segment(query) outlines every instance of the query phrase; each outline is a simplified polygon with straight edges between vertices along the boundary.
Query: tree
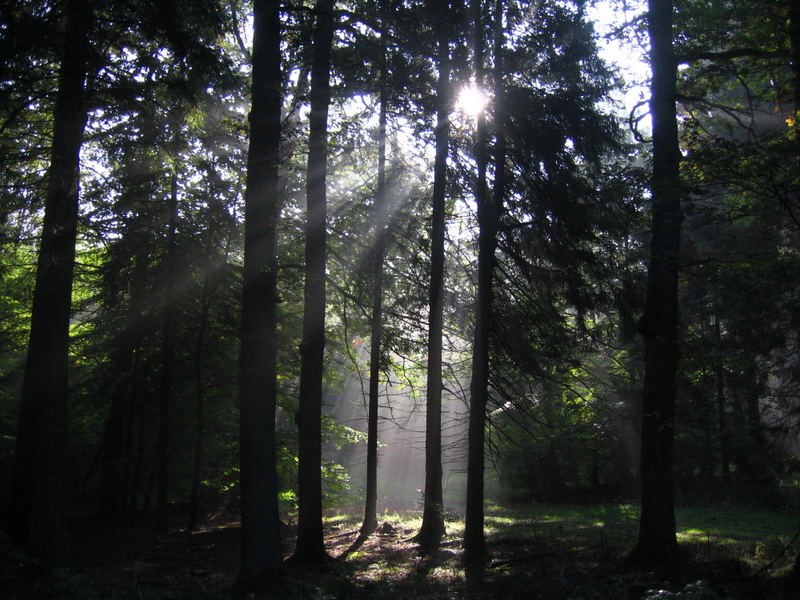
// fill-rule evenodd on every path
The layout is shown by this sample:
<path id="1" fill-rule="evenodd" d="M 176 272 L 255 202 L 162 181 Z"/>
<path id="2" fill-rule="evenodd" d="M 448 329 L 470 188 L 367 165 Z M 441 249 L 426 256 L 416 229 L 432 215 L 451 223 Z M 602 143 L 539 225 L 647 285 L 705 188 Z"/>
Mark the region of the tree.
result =
<path id="1" fill-rule="evenodd" d="M 650 59 L 652 71 L 650 110 L 653 124 L 653 163 L 651 181 L 652 211 L 652 232 L 644 314 L 639 321 L 639 329 L 645 341 L 645 375 L 642 399 L 641 461 L 641 511 L 638 540 L 629 560 L 656 560 L 673 555 L 677 549 L 675 529 L 673 479 L 673 428 L 676 390 L 678 303 L 678 277 L 681 216 L 681 187 L 679 169 L 680 156 L 675 105 L 677 68 L 672 46 L 672 0 L 649 0 L 648 27 L 651 45 Z"/>
<path id="2" fill-rule="evenodd" d="M 420 529 L 414 538 L 423 550 L 429 550 L 437 546 L 445 530 L 443 515 L 441 420 L 442 386 L 442 341 L 444 277 L 445 203 L 447 188 L 447 163 L 449 143 L 449 117 L 451 93 L 450 74 L 450 25 L 449 20 L 452 15 L 448 3 L 431 3 L 431 9 L 437 52 L 438 78 L 436 86 L 436 111 L 434 177 L 432 197 L 431 230 L 431 257 L 429 293 L 426 420 L 425 427 L 425 480 L 423 518 Z"/>
<path id="3" fill-rule="evenodd" d="M 475 177 L 474 196 L 477 207 L 478 233 L 478 269 L 470 394 L 466 507 L 464 539 L 463 544 L 466 555 L 471 558 L 479 557 L 485 553 L 483 522 L 484 483 L 483 479 L 487 397 L 488 392 L 489 334 L 491 323 L 491 295 L 498 216 L 495 199 L 490 197 L 487 182 L 487 127 L 485 114 L 481 112 L 477 117 L 474 151 L 477 172 Z M 475 85 L 480 91 L 484 84 L 484 38 L 481 2 L 473 0 L 471 4 L 473 35 L 473 67 L 475 74 Z M 501 19 L 501 13 L 497 13 L 494 18 Z"/>
<path id="4" fill-rule="evenodd" d="M 502 210 L 505 191 L 505 164 L 506 160 L 503 51 L 505 40 L 503 25 L 504 1 L 496 0 L 494 7 L 494 65 L 493 69 L 495 146 L 494 151 L 494 182 L 491 197 L 486 182 L 487 151 L 485 146 L 487 133 L 484 114 L 478 116 L 475 146 L 477 169 L 475 188 L 479 232 L 478 249 L 478 271 L 471 381 L 468 445 L 467 492 L 464 541 L 465 555 L 479 557 L 485 553 L 483 526 L 484 477 L 486 417 L 489 389 L 489 370 L 490 332 L 492 325 L 492 297 L 499 216 Z M 474 56 L 475 82 L 480 90 L 484 80 L 483 49 L 480 2 L 473 2 L 473 15 L 475 31 Z"/>
<path id="5" fill-rule="evenodd" d="M 273 579 L 279 574 L 282 561 L 277 496 L 275 420 L 277 392 L 276 319 L 277 288 L 276 225 L 280 207 L 278 176 L 280 157 L 281 105 L 281 86 L 280 19 L 277 1 L 256 0 L 254 4 L 254 32 L 252 58 L 252 105 L 250 115 L 250 143 L 247 166 L 247 185 L 245 199 L 245 250 L 242 295 L 240 374 L 240 458 L 242 534 L 240 582 L 247 587 Z"/>
<path id="6" fill-rule="evenodd" d="M 86 82 L 90 59 L 89 40 L 92 18 L 90 7 L 78 0 L 65 3 L 63 44 L 58 80 L 58 88 L 53 117 L 53 134 L 42 230 L 31 318 L 31 326 L 20 407 L 14 465 L 12 501 L 9 513 L 9 530 L 15 543 L 24 544 L 47 565 L 58 564 L 63 558 L 66 541 L 64 474 L 67 426 L 67 377 L 72 284 L 77 236 L 80 150 L 87 117 Z"/>
<path id="7" fill-rule="evenodd" d="M 370 354 L 367 448 L 367 475 L 364 520 L 360 531 L 362 536 L 372 532 L 378 527 L 377 514 L 378 427 L 379 385 L 382 347 L 381 340 L 383 328 L 382 300 L 383 292 L 383 266 L 386 241 L 387 204 L 386 183 L 386 133 L 388 102 L 387 77 L 387 67 L 386 20 L 382 19 L 379 64 L 379 97 L 378 146 L 378 177 L 374 210 L 374 237 L 371 255 L 372 268 Z"/>
<path id="8" fill-rule="evenodd" d="M 293 561 L 318 565 L 326 560 L 322 524 L 321 460 L 321 425 L 322 387 L 324 367 L 326 289 L 326 232 L 327 122 L 330 99 L 330 81 L 331 57 L 334 29 L 334 0 L 318 0 L 315 9 L 316 21 L 314 31 L 311 76 L 309 149 L 306 182 L 305 272 L 303 334 L 300 350 L 301 360 L 299 407 L 296 417 L 299 435 L 298 512 L 298 534 Z"/>
<path id="9" fill-rule="evenodd" d="M 639 221 L 635 172 L 625 166 L 619 124 L 597 104 L 608 94 L 612 83 L 607 67 L 598 58 L 591 25 L 580 3 L 539 3 L 536 11 L 519 13 L 514 5 L 506 4 L 506 29 L 518 33 L 505 41 L 501 55 L 508 76 L 501 87 L 501 115 L 494 118 L 502 132 L 495 144 L 495 199 L 502 190 L 503 209 L 500 213 L 490 336 L 491 429 L 494 441 L 502 448 L 500 486 L 513 490 L 514 498 L 559 498 L 590 491 L 587 473 L 593 470 L 591 449 L 611 437 L 609 420 L 602 410 L 605 386 L 587 387 L 587 379 L 597 377 L 605 357 L 604 344 L 615 344 L 619 326 L 617 300 L 636 254 L 627 249 L 629 233 Z M 524 451 L 503 442 L 518 426 Z M 618 450 L 609 448 L 594 471 L 603 475 L 605 458 Z M 585 448 L 582 455 L 575 454 L 575 447 Z"/>
<path id="10" fill-rule="evenodd" d="M 792 337 L 797 316 L 791 290 L 796 287 L 797 246 L 792 233 L 797 230 L 797 168 L 784 157 L 796 153 L 793 127 L 792 8 L 796 3 L 778 0 L 769 3 L 751 2 L 744 4 L 686 2 L 677 6 L 675 23 L 677 60 L 684 65 L 678 76 L 678 99 L 682 115 L 680 134 L 685 156 L 681 171 L 686 191 L 686 221 L 683 226 L 681 306 L 684 333 L 680 377 L 689 386 L 696 412 L 717 412 L 714 472 L 737 498 L 748 492 L 760 500 L 777 495 L 776 477 L 785 448 L 780 438 L 788 432 L 795 378 L 792 374 Z M 676 481 L 696 483 L 692 474 L 698 460 L 711 461 L 707 445 L 698 439 L 692 452 L 692 422 L 678 421 L 689 441 L 676 448 Z M 714 348 L 714 385 L 717 402 L 713 408 L 696 401 L 712 390 L 711 377 L 707 377 L 709 344 Z M 743 11 L 760 11 L 759 24 L 739 20 Z M 709 329 L 710 316 L 716 325 Z"/>
<path id="11" fill-rule="evenodd" d="M 174 322 L 176 314 L 175 306 L 176 302 L 174 287 L 177 274 L 175 262 L 176 258 L 176 234 L 178 215 L 178 182 L 177 167 L 173 165 L 170 180 L 170 192 L 168 216 L 167 246 L 165 257 L 165 298 L 163 310 L 161 331 L 162 335 L 158 430 L 156 445 L 156 474 L 157 500 L 156 529 L 163 532 L 168 530 L 167 518 L 169 463 L 170 420 L 170 410 L 173 399 L 174 376 L 176 343 Z"/>

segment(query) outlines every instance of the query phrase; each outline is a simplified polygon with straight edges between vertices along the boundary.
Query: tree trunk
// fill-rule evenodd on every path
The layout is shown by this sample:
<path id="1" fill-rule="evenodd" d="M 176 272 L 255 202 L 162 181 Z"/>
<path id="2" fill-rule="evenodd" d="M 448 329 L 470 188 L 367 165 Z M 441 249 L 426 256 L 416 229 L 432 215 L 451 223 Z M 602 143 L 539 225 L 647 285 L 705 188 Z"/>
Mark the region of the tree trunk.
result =
<path id="1" fill-rule="evenodd" d="M 431 274 L 429 295 L 426 424 L 425 449 L 425 481 L 423 518 L 420 530 L 414 538 L 424 551 L 437 547 L 445 531 L 443 516 L 441 417 L 442 389 L 442 347 L 444 268 L 445 206 L 447 179 L 447 164 L 449 140 L 450 74 L 449 26 L 448 21 L 450 13 L 445 4 L 444 8 L 436 8 L 433 15 L 438 46 L 437 119 L 435 134 L 435 154 L 431 225 Z"/>
<path id="2" fill-rule="evenodd" d="M 275 418 L 277 393 L 276 316 L 277 290 L 276 223 L 279 213 L 279 182 L 278 178 L 282 79 L 280 43 L 281 28 L 278 3 L 265 0 L 255 0 L 254 31 L 252 61 L 252 105 L 250 114 L 251 134 L 248 155 L 245 201 L 245 248 L 242 299 L 240 373 L 240 463 L 242 524 L 240 582 L 246 588 L 277 578 L 282 568 L 275 439 Z"/>
<path id="3" fill-rule="evenodd" d="M 168 233 L 164 275 L 164 299 L 162 330 L 162 348 L 160 381 L 158 426 L 156 445 L 156 513 L 155 530 L 165 533 L 168 529 L 167 517 L 168 499 L 170 411 L 174 389 L 173 377 L 175 358 L 175 332 L 174 323 L 176 315 L 175 305 L 176 249 L 176 233 L 178 213 L 178 189 L 177 166 L 173 166 L 170 188 Z"/>
<path id="4" fill-rule="evenodd" d="M 303 337 L 300 350 L 301 358 L 300 393 L 297 420 L 299 436 L 298 533 L 293 561 L 318 565 L 326 561 L 322 524 L 321 464 L 321 417 L 325 335 L 326 273 L 326 186 L 327 164 L 327 121 L 330 96 L 330 68 L 334 25 L 333 0 L 318 0 L 315 10 L 316 14 L 313 48 L 310 100 L 310 129 L 306 195 L 307 207 L 305 258 L 306 266 L 304 297 Z"/>
<path id="5" fill-rule="evenodd" d="M 716 315 L 714 321 L 715 338 L 717 350 L 717 355 L 715 368 L 717 409 L 718 419 L 718 431 L 720 451 L 721 473 L 723 485 L 727 486 L 730 482 L 730 462 L 729 443 L 726 419 L 726 406 L 724 382 L 724 366 L 722 356 L 722 350 L 721 331 L 719 319 Z"/>
<path id="6" fill-rule="evenodd" d="M 141 353 L 137 351 L 133 358 L 130 376 L 130 384 L 132 388 L 128 393 L 126 399 L 122 467 L 120 485 L 120 491 L 122 498 L 122 513 L 126 514 L 130 511 L 135 511 L 136 507 L 135 496 L 133 492 L 137 461 L 140 457 L 137 453 L 136 426 L 141 394 L 137 391 L 141 384 L 139 376 L 141 369 Z"/>
<path id="7" fill-rule="evenodd" d="M 144 311 L 143 311 L 145 279 L 147 267 L 146 258 L 139 251 L 134 257 L 133 275 L 130 284 L 131 291 L 123 330 L 113 345 L 112 364 L 117 377 L 112 394 L 109 416 L 105 425 L 103 444 L 101 491 L 99 513 L 106 516 L 117 515 L 124 509 L 127 498 L 132 450 L 134 394 L 133 388 L 137 379 L 137 351 L 141 344 Z"/>
<path id="8" fill-rule="evenodd" d="M 378 423 L 380 362 L 381 355 L 383 267 L 385 244 L 385 230 L 387 219 L 386 192 L 386 134 L 387 114 L 386 31 L 381 32 L 380 82 L 380 106 L 378 130 L 378 181 L 375 202 L 375 231 L 372 258 L 373 277 L 372 284 L 370 363 L 367 436 L 367 472 L 364 520 L 360 531 L 361 535 L 368 535 L 378 527 L 377 516 Z"/>
<path id="9" fill-rule="evenodd" d="M 652 235 L 644 313 L 639 324 L 645 343 L 645 374 L 644 381 L 641 450 L 641 479 L 642 501 L 638 542 L 629 559 L 648 561 L 657 560 L 673 555 L 677 549 L 675 530 L 673 470 L 673 432 L 676 389 L 678 304 L 677 295 L 681 219 L 679 165 L 680 154 L 678 143 L 675 103 L 676 91 L 676 67 L 672 45 L 672 0 L 648 0 L 652 75 L 650 108 L 653 122 Z"/>
<path id="10" fill-rule="evenodd" d="M 468 453 L 465 525 L 463 545 L 466 558 L 479 558 L 485 554 L 484 526 L 484 476 L 486 411 L 488 395 L 489 339 L 491 311 L 492 285 L 498 216 L 496 203 L 489 196 L 486 178 L 488 158 L 486 145 L 487 141 L 487 127 L 485 115 L 482 111 L 478 116 L 474 147 L 474 156 L 477 168 L 474 193 L 479 231 L 478 250 L 478 270 L 470 393 L 470 405 L 468 435 Z M 482 90 L 484 83 L 484 48 L 481 1 L 472 0 L 471 8 L 474 31 L 474 66 L 476 87 Z M 495 20 L 501 20 L 502 3 L 498 0 L 495 4 L 497 12 Z M 494 27 L 495 35 L 503 35 L 500 27 Z"/>
<path id="11" fill-rule="evenodd" d="M 90 17 L 86 4 L 78 0 L 66 2 L 66 26 L 53 119 L 52 147 L 44 210 L 44 216 L 31 315 L 31 327 L 22 388 L 12 481 L 12 495 L 9 513 L 9 532 L 15 543 L 26 544 L 29 551 L 49 566 L 61 563 L 66 549 L 66 524 L 65 465 L 67 413 L 69 326 L 79 204 L 79 156 L 87 115 L 86 86 Z"/>
<path id="12" fill-rule="evenodd" d="M 116 383 L 112 394 L 110 410 L 104 429 L 103 445 L 100 506 L 98 511 L 100 515 L 113 516 L 119 513 L 125 495 L 121 493 L 122 487 L 122 475 L 121 471 L 124 450 L 126 415 L 125 411 L 128 406 L 128 401 L 131 369 L 133 362 L 133 352 L 125 348 L 120 354 L 119 360 L 114 361 L 118 372 L 122 374 Z"/>
<path id="13" fill-rule="evenodd" d="M 762 426 L 760 408 L 760 399 L 762 388 L 761 378 L 758 372 L 758 367 L 755 353 L 747 357 L 748 362 L 744 374 L 745 378 L 744 389 L 747 426 L 750 437 L 750 449 L 747 460 L 749 475 L 752 482 L 765 483 L 771 480 L 765 453 L 765 440 Z"/>
<path id="14" fill-rule="evenodd" d="M 138 503 L 144 468 L 145 436 L 145 427 L 147 419 L 147 413 L 144 395 L 141 391 L 142 388 L 137 381 L 136 385 L 139 389 L 140 393 L 134 392 L 133 396 L 136 409 L 136 446 L 135 457 L 133 461 L 130 479 L 130 498 L 128 506 L 135 512 L 138 507 Z M 140 368 L 134 367 L 134 372 L 138 372 Z M 144 489 L 146 494 L 147 485 L 145 484 Z"/>
<path id="15" fill-rule="evenodd" d="M 189 512 L 187 520 L 187 530 L 194 531 L 198 529 L 200 484 L 201 482 L 206 431 L 205 430 L 205 406 L 203 372 L 203 355 L 205 343 L 205 336 L 208 326 L 210 307 L 209 293 L 210 283 L 210 274 L 206 272 L 201 294 L 201 310 L 197 325 L 198 329 L 194 355 L 195 424 L 195 442 L 192 465 L 192 475 L 189 506 Z"/>

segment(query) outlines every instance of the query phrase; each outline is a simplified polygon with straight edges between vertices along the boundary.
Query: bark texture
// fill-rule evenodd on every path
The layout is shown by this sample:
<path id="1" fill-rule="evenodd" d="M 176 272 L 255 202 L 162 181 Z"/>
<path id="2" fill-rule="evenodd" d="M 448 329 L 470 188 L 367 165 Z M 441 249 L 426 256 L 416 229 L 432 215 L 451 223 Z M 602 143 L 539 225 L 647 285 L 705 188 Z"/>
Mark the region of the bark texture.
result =
<path id="1" fill-rule="evenodd" d="M 334 25 L 333 0 L 318 0 L 315 10 L 316 16 L 313 45 L 310 99 L 310 125 L 306 196 L 307 209 L 306 222 L 304 309 L 301 349 L 301 364 L 299 409 L 297 416 L 299 439 L 298 510 L 298 534 L 293 560 L 300 563 L 321 564 L 326 560 L 322 523 L 321 465 L 321 423 L 322 387 L 324 364 L 326 284 L 326 227 L 327 123 L 330 98 L 330 70 Z"/>
<path id="2" fill-rule="evenodd" d="M 175 262 L 177 246 L 176 241 L 178 210 L 178 188 L 177 169 L 173 167 L 170 189 L 168 226 L 164 276 L 164 302 L 161 327 L 162 337 L 158 427 L 156 443 L 156 513 L 155 530 L 165 532 L 168 528 L 167 518 L 168 500 L 170 427 L 170 413 L 172 407 L 174 388 L 175 346 L 175 330 L 174 325 L 176 314 L 175 279 L 177 275 Z"/>
<path id="3" fill-rule="evenodd" d="M 718 439 L 720 454 L 721 477 L 723 485 L 727 486 L 730 482 L 730 465 L 729 436 L 727 424 L 725 389 L 725 377 L 724 366 L 722 356 L 722 345 L 721 328 L 719 318 L 715 314 L 714 321 L 714 330 L 717 355 L 715 363 L 716 396 L 718 423 L 717 421 Z"/>
<path id="4" fill-rule="evenodd" d="M 385 245 L 385 230 L 387 219 L 386 192 L 386 128 L 387 122 L 386 47 L 385 32 L 382 36 L 381 52 L 380 99 L 378 138 L 378 180 L 375 201 L 375 230 L 372 254 L 371 327 L 367 445 L 367 472 L 364 520 L 360 531 L 362 536 L 371 533 L 378 527 L 377 514 L 378 429 L 379 389 L 381 346 L 381 341 L 383 326 L 382 304 L 383 284 L 383 268 Z"/>
<path id="5" fill-rule="evenodd" d="M 503 69 L 502 52 L 504 37 L 502 24 L 503 0 L 495 0 L 494 45 L 494 83 L 495 93 L 494 112 L 496 141 L 494 195 L 490 197 L 486 179 L 488 157 L 487 146 L 488 128 L 483 113 L 478 118 L 474 154 L 477 166 L 475 193 L 479 230 L 478 253 L 478 277 L 473 346 L 468 442 L 467 488 L 464 539 L 463 544 L 466 558 L 479 558 L 485 555 L 484 522 L 484 480 L 486 412 L 488 400 L 489 376 L 489 339 L 492 315 L 492 291 L 499 212 L 502 208 L 505 182 L 505 145 L 502 125 L 504 118 Z M 473 0 L 472 9 L 476 30 L 474 64 L 477 86 L 482 88 L 484 81 L 484 69 L 483 60 L 484 44 L 482 35 L 480 2 Z"/>
<path id="6" fill-rule="evenodd" d="M 45 209 L 32 306 L 30 335 L 22 388 L 12 481 L 12 494 L 9 512 L 9 532 L 14 542 L 27 547 L 28 551 L 49 566 L 61 564 L 66 550 L 66 531 L 65 458 L 67 433 L 68 359 L 70 313 L 79 203 L 79 156 L 87 116 L 86 83 L 91 15 L 85 3 L 78 0 L 66 2 L 65 36 L 58 79 L 58 87 L 53 118 L 52 148 L 46 187 Z"/>
<path id="7" fill-rule="evenodd" d="M 438 77 L 437 84 L 437 119 L 435 131 L 435 150 L 431 224 L 431 274 L 429 293 L 426 422 L 425 449 L 425 483 L 422 525 L 415 539 L 424 551 L 436 547 L 445 531 L 443 515 L 441 416 L 442 394 L 442 339 L 443 317 L 445 206 L 447 181 L 447 163 L 450 131 L 449 116 L 451 91 L 450 78 L 451 65 L 449 43 L 449 31 L 447 2 L 436 7 L 434 15 L 437 44 Z"/>
<path id="8" fill-rule="evenodd" d="M 109 414 L 105 424 L 103 442 L 101 493 L 99 514 L 109 516 L 121 514 L 127 509 L 133 448 L 134 410 L 136 399 L 134 389 L 136 385 L 138 360 L 137 351 L 141 344 L 144 316 L 144 284 L 146 269 L 146 260 L 139 251 L 134 257 L 134 263 L 130 296 L 124 326 L 112 349 L 111 358 L 115 371 L 121 375 L 113 389 Z"/>
<path id="9" fill-rule="evenodd" d="M 279 195 L 278 176 L 281 108 L 280 25 L 278 3 L 267 0 L 255 0 L 254 5 L 254 22 L 251 124 L 245 204 L 245 248 L 242 301 L 240 373 L 240 460 L 242 525 L 240 583 L 247 588 L 275 579 L 280 574 L 282 563 L 278 509 L 275 439 L 276 381 L 276 314 L 277 292 L 276 225 L 279 212 Z"/>
<path id="10" fill-rule="evenodd" d="M 672 0 L 649 0 L 649 33 L 651 45 L 650 57 L 652 72 L 650 109 L 653 123 L 653 165 L 651 181 L 652 201 L 652 233 L 644 313 L 639 324 L 645 343 L 645 365 L 641 441 L 641 513 L 638 541 L 629 559 L 649 561 L 659 560 L 674 554 L 677 549 L 674 510 L 673 462 L 674 415 L 676 391 L 679 251 L 682 216 L 680 202 L 679 151 L 675 102 L 676 94 L 676 65 L 672 42 Z"/>
<path id="11" fill-rule="evenodd" d="M 200 301 L 201 308 L 197 324 L 197 338 L 195 343 L 193 373 L 194 379 L 195 419 L 195 440 L 192 464 L 192 475 L 189 505 L 189 513 L 187 519 L 187 529 L 194 531 L 198 529 L 198 525 L 200 505 L 200 490 L 203 468 L 206 434 L 205 403 L 205 384 L 203 374 L 203 357 L 211 307 L 210 295 L 211 289 L 210 279 L 211 275 L 206 271 L 204 278 Z"/>

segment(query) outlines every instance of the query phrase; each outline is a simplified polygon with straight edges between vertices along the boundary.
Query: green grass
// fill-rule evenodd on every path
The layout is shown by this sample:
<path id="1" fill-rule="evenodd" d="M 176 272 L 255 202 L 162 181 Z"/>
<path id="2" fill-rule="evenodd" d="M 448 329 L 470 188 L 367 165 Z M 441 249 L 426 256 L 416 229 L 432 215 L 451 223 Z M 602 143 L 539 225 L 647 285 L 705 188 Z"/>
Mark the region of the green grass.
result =
<path id="1" fill-rule="evenodd" d="M 769 511 L 761 511 L 743 510 L 724 507 L 720 508 L 683 508 L 677 510 L 676 518 L 679 533 L 686 535 L 698 535 L 733 543 L 740 541 L 749 541 L 779 538 L 788 540 L 800 527 L 800 518 L 786 514 Z"/>
<path id="2" fill-rule="evenodd" d="M 509 538 L 553 541 L 576 549 L 600 546 L 618 555 L 630 550 L 637 537 L 639 509 L 632 505 L 566 505 L 534 504 L 523 508 L 510 508 L 491 506 L 487 509 L 486 528 L 488 539 L 499 542 Z M 800 528 L 800 518 L 795 515 L 765 510 L 757 511 L 724 507 L 676 508 L 677 539 L 684 549 L 697 554 L 725 549 L 752 569 L 758 569 L 779 554 Z M 778 568 L 787 569 L 791 557 L 800 550 L 800 543 L 795 543 L 796 547 L 789 550 Z"/>
<path id="3" fill-rule="evenodd" d="M 575 505 L 532 504 L 520 507 L 487 506 L 484 525 L 489 543 L 503 544 L 509 540 L 553 543 L 563 548 L 581 549 L 600 547 L 617 556 L 623 556 L 635 543 L 637 534 L 639 511 L 637 506 L 625 504 Z M 764 510 L 760 511 L 739 509 L 728 507 L 676 508 L 677 535 L 679 543 L 693 552 L 707 551 L 710 546 L 726 549 L 756 569 L 781 550 L 788 542 L 800 526 L 800 517 L 788 514 Z M 381 522 L 388 522 L 406 533 L 416 531 L 421 525 L 420 511 L 386 512 L 378 516 Z M 358 528 L 360 516 L 344 514 L 334 514 L 326 518 L 326 525 L 334 529 Z M 463 533 L 463 519 L 449 514 L 446 523 L 448 539 L 457 540 Z"/>
<path id="4" fill-rule="evenodd" d="M 462 517 L 448 513 L 442 551 L 429 560 L 418 556 L 410 539 L 422 523 L 420 511 L 388 512 L 379 515 L 379 521 L 391 523 L 396 533 L 388 536 L 375 536 L 345 558 L 350 581 L 369 598 L 467 598 L 513 598 L 524 592 L 532 598 L 609 598 L 640 597 L 646 589 L 680 590 L 699 579 L 714 581 L 721 598 L 744 599 L 763 592 L 770 598 L 788 598 L 783 578 L 800 545 L 788 551 L 765 575 L 744 585 L 740 578 L 755 572 L 779 555 L 800 524 L 794 515 L 765 511 L 744 510 L 727 507 L 681 508 L 676 510 L 679 543 L 683 551 L 680 565 L 641 571 L 625 569 L 623 560 L 637 540 L 639 507 L 627 504 L 572 505 L 530 504 L 512 507 L 487 505 L 485 526 L 490 557 L 479 582 L 471 581 L 461 560 Z M 327 523 L 335 533 L 357 528 L 361 518 L 338 514 L 330 516 Z M 349 539 L 341 533 L 331 551 L 336 556 L 347 547 Z"/>

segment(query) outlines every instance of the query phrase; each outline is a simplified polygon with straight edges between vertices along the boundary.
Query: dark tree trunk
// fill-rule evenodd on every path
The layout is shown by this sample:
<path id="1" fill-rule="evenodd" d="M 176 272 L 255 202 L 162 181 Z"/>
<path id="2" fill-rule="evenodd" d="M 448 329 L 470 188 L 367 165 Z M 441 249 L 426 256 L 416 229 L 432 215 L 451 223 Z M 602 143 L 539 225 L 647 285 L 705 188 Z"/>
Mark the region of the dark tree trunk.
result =
<path id="1" fill-rule="evenodd" d="M 178 213 L 178 190 L 177 167 L 173 167 L 170 189 L 168 231 L 164 275 L 164 299 L 162 330 L 162 346 L 159 400 L 159 410 L 155 460 L 156 478 L 156 513 L 155 530 L 162 532 L 168 531 L 167 515 L 168 501 L 170 413 L 174 388 L 175 336 L 176 299 L 175 295 L 176 259 L 176 233 Z"/>
<path id="2" fill-rule="evenodd" d="M 375 200 L 375 232 L 372 253 L 371 335 L 367 439 L 367 472 L 364 520 L 360 531 L 361 535 L 368 535 L 378 527 L 377 514 L 378 428 L 379 388 L 382 328 L 383 323 L 382 314 L 383 268 L 385 244 L 385 230 L 387 219 L 386 192 L 386 131 L 387 117 L 386 54 L 385 31 L 381 35 L 380 80 L 380 105 L 378 135 L 378 181 Z"/>
<path id="3" fill-rule="evenodd" d="M 748 363 L 744 374 L 745 378 L 744 389 L 747 426 L 750 437 L 750 449 L 747 460 L 750 480 L 762 483 L 771 480 L 765 454 L 765 441 L 760 412 L 760 398 L 762 391 L 762 381 L 758 371 L 755 353 L 747 357 Z"/>
<path id="4" fill-rule="evenodd" d="M 704 450 L 703 457 L 697 460 L 700 464 L 696 465 L 701 469 L 702 484 L 704 490 L 713 485 L 715 465 L 714 452 L 715 447 L 713 434 L 714 426 L 715 407 L 713 403 L 708 401 L 705 396 L 705 390 L 698 386 L 692 386 L 691 391 L 691 395 L 692 403 L 698 406 L 703 406 L 701 421 L 704 445 Z"/>
<path id="5" fill-rule="evenodd" d="M 124 499 L 122 484 L 122 468 L 125 439 L 126 411 L 128 404 L 130 375 L 134 357 L 133 352 L 126 348 L 120 354 L 119 359 L 114 361 L 117 371 L 122 374 L 116 383 L 112 395 L 109 415 L 106 421 L 104 430 L 101 483 L 101 496 L 99 510 L 99 514 L 109 516 L 118 514 Z"/>
<path id="6" fill-rule="evenodd" d="M 15 543 L 27 545 L 28 550 L 49 566 L 62 562 L 66 547 L 65 488 L 69 327 L 79 203 L 79 156 L 87 115 L 86 86 L 89 34 L 91 16 L 85 3 L 78 0 L 65 2 L 66 16 L 65 40 L 61 61 L 53 120 L 52 147 L 47 182 L 44 217 L 31 314 L 31 327 L 22 388 L 12 481 L 12 496 L 8 515 L 10 536 Z"/>
<path id="7" fill-rule="evenodd" d="M 678 303 L 677 294 L 681 219 L 679 165 L 679 152 L 675 103 L 676 91 L 676 66 L 672 45 L 672 0 L 648 0 L 652 75 L 650 108 L 653 124 L 652 220 L 652 236 L 644 313 L 639 324 L 645 343 L 645 366 L 641 442 L 641 489 L 642 493 L 640 525 L 637 545 L 630 556 L 631 560 L 652 561 L 673 555 L 677 549 L 675 529 L 673 472 L 673 435 L 676 388 Z"/>
<path id="8" fill-rule="evenodd" d="M 198 529 L 200 484 L 202 476 L 205 441 L 205 407 L 203 369 L 203 355 L 205 344 L 205 337 L 208 326 L 210 307 L 209 291 L 210 285 L 208 271 L 205 276 L 201 294 L 201 309 L 197 325 L 198 329 L 194 355 L 195 424 L 195 441 L 192 466 L 192 475 L 187 526 L 188 530 L 193 531 Z"/>
<path id="9" fill-rule="evenodd" d="M 137 352 L 133 359 L 131 391 L 128 398 L 127 418 L 125 424 L 125 460 L 122 471 L 122 482 L 125 492 L 125 504 L 122 512 L 136 511 L 139 497 L 139 485 L 141 480 L 144 455 L 145 402 L 143 396 L 143 383 L 141 375 L 142 371 L 142 358 L 141 353 Z"/>
<path id="10" fill-rule="evenodd" d="M 280 16 L 277 2 L 255 0 L 254 32 L 252 60 L 252 105 L 250 115 L 251 132 L 247 169 L 247 187 L 245 195 L 245 249 L 242 299 L 240 373 L 240 460 L 242 524 L 240 582 L 246 588 L 277 578 L 282 568 L 282 555 L 278 511 L 275 436 L 275 420 L 277 389 L 276 326 L 277 281 L 276 224 L 279 213 L 279 185 L 281 90 Z"/>
<path id="11" fill-rule="evenodd" d="M 303 333 L 300 351 L 301 355 L 300 393 L 297 420 L 299 439 L 298 512 L 298 535 L 293 561 L 318 565 L 326 560 L 322 524 L 321 464 L 321 418 L 323 370 L 324 366 L 326 283 L 326 186 L 327 164 L 327 122 L 330 97 L 330 68 L 334 25 L 333 0 L 318 0 L 316 7 L 316 22 L 314 34 L 310 98 L 310 130 L 306 196 L 307 204 Z"/>
<path id="12" fill-rule="evenodd" d="M 426 422 L 425 461 L 425 486 L 423 503 L 423 518 L 420 530 L 414 538 L 423 550 L 430 550 L 438 545 L 445 531 L 443 515 L 441 417 L 442 391 L 442 347 L 444 268 L 445 207 L 447 179 L 447 164 L 449 140 L 450 76 L 449 24 L 446 3 L 442 3 L 443 7 L 436 7 L 433 15 L 437 40 L 438 75 L 437 88 L 437 120 L 435 132 L 435 154 L 431 225 L 431 269 L 429 295 Z"/>
<path id="13" fill-rule="evenodd" d="M 719 318 L 715 315 L 714 322 L 715 338 L 717 351 L 717 355 L 715 369 L 718 424 L 718 430 L 722 483 L 727 486 L 730 482 L 730 468 L 729 435 L 727 429 L 726 416 L 726 405 L 724 381 L 724 366 L 722 356 L 722 344 L 720 323 Z"/>
<path id="14" fill-rule="evenodd" d="M 477 118 L 474 153 L 477 169 L 474 192 L 479 230 L 478 251 L 478 270 L 470 393 L 470 406 L 468 432 L 468 453 L 465 525 L 463 545 L 466 558 L 479 558 L 485 554 L 484 526 L 484 486 L 485 428 L 489 372 L 489 334 L 491 318 L 491 301 L 498 214 L 496 205 L 489 195 L 486 178 L 488 158 L 487 149 L 487 127 L 485 115 L 482 111 Z M 473 56 L 476 86 L 482 90 L 484 83 L 484 50 L 482 4 L 479 0 L 472 0 L 471 8 L 474 31 Z M 498 0 L 496 19 L 500 21 L 502 6 Z M 495 35 L 502 35 L 500 28 L 494 27 Z"/>
<path id="15" fill-rule="evenodd" d="M 135 389 L 137 377 L 137 351 L 141 344 L 144 313 L 143 309 L 146 268 L 146 258 L 138 252 L 134 259 L 133 275 L 130 283 L 131 293 L 123 329 L 114 346 L 114 353 L 112 357 L 114 371 L 118 376 L 112 393 L 110 411 L 104 430 L 101 485 L 101 495 L 99 513 L 107 516 L 120 514 L 125 508 L 130 478 L 130 464 L 132 457 L 132 443 L 135 399 Z"/>

